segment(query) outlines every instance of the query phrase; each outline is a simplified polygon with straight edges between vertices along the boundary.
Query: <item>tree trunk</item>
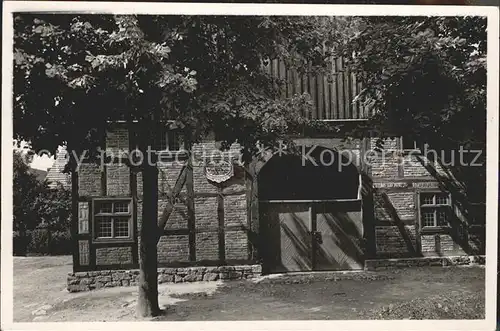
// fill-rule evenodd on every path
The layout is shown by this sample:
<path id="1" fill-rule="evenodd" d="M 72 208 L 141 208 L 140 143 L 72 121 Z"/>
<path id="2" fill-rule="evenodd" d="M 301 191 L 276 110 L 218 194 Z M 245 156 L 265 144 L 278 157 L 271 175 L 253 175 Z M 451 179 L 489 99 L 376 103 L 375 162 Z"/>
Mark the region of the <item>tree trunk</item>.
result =
<path id="1" fill-rule="evenodd" d="M 140 234 L 139 243 L 140 247 L 139 256 L 139 265 L 140 269 L 139 276 L 139 288 L 137 310 L 137 314 L 141 317 L 150 317 L 160 315 L 160 310 L 158 302 L 157 257 L 157 236 L 158 229 L 157 225 L 158 213 L 158 170 L 156 164 L 148 164 L 148 158 L 145 157 L 142 169 L 143 183 L 143 195 L 142 224 L 140 228 Z M 141 149 L 145 155 L 145 149 Z M 153 163 L 157 162 L 154 158 Z"/>

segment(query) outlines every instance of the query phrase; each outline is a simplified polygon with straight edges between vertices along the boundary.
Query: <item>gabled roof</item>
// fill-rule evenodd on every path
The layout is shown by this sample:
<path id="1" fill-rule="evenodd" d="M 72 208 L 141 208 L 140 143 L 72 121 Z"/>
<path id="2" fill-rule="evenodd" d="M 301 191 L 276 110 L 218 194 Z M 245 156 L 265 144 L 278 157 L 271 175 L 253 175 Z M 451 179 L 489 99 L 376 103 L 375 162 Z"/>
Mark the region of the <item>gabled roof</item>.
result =
<path id="1" fill-rule="evenodd" d="M 64 168 L 68 160 L 68 154 L 65 147 L 58 149 L 54 163 L 51 168 L 48 169 L 48 172 L 46 177 L 49 187 L 54 188 L 56 187 L 58 183 L 62 184 L 65 188 L 70 189 L 71 187 L 71 178 L 70 174 L 63 173 Z"/>

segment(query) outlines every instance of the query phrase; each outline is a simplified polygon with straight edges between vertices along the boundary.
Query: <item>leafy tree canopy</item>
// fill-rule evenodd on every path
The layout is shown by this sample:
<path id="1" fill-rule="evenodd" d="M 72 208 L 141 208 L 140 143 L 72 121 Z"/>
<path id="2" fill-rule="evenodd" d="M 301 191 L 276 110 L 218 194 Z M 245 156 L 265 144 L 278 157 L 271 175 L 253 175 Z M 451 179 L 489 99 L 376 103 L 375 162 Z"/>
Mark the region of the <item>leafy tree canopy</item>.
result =
<path id="1" fill-rule="evenodd" d="M 350 20 L 321 17 L 148 16 L 64 15 L 32 15 L 24 14 L 15 16 L 15 32 L 14 127 L 17 138 L 30 141 L 35 150 L 45 149 L 54 150 L 60 145 L 68 145 L 70 149 L 85 149 L 91 151 L 101 141 L 110 120 L 144 121 L 167 118 L 189 129 L 194 141 L 213 130 L 226 145 L 236 141 L 243 145 L 246 155 L 255 154 L 255 142 L 270 144 L 290 133 L 299 132 L 312 124 L 301 115 L 312 105 L 306 95 L 286 99 L 276 98 L 279 93 L 278 82 L 263 71 L 263 65 L 271 59 L 281 57 L 290 65 L 304 71 L 307 63 L 313 63 L 311 70 L 321 70 L 329 54 L 325 50 L 337 45 L 351 25 Z"/>
<path id="2" fill-rule="evenodd" d="M 365 88 L 357 97 L 377 109 L 377 114 L 369 125 L 375 125 L 383 132 L 391 132 L 395 134 L 419 136 L 435 143 L 472 146 L 485 144 L 486 92 L 486 19 L 481 17 L 367 17 L 363 19 L 363 29 L 348 41 L 343 53 L 351 58 L 351 67 L 364 73 L 363 79 Z"/>
<path id="3" fill-rule="evenodd" d="M 47 15 L 24 14 L 15 16 L 14 57 L 14 131 L 17 139 L 31 142 L 31 147 L 36 151 L 43 149 L 55 150 L 65 144 L 70 152 L 95 152 L 103 138 L 110 121 L 123 120 L 129 123 L 139 122 L 137 134 L 139 147 L 143 151 L 153 143 L 156 129 L 166 118 L 189 133 L 189 141 L 196 141 L 213 131 L 224 147 L 236 141 L 243 147 L 242 151 L 247 160 L 258 152 L 257 142 L 270 146 L 292 134 L 315 125 L 302 115 L 312 106 L 307 95 L 297 95 L 291 98 L 280 98 L 279 80 L 265 73 L 264 66 L 270 59 L 281 58 L 289 65 L 300 69 L 321 70 L 329 54 L 324 50 L 336 46 L 336 34 L 346 33 L 339 26 L 350 27 L 349 21 L 323 17 L 205 16 L 165 16 Z M 140 229 L 140 277 L 138 312 L 143 316 L 158 314 L 157 261 L 157 240 L 164 227 L 158 225 L 157 169 L 143 161 L 142 168 L 144 193 L 142 215 L 143 222 Z"/>
<path id="4" fill-rule="evenodd" d="M 363 17 L 358 25 L 361 30 L 346 41 L 343 48 L 344 55 L 350 59 L 351 69 L 363 72 L 361 78 L 365 87 L 357 97 L 376 111 L 376 115 L 372 117 L 365 127 L 359 126 L 351 134 L 365 134 L 366 130 L 377 130 L 381 136 L 388 135 L 402 136 L 429 144 L 433 150 L 446 152 L 447 163 L 454 157 L 454 163 L 451 167 L 455 176 L 469 193 L 469 199 L 483 202 L 485 197 L 486 123 L 486 55 L 487 43 L 486 18 L 480 17 Z M 464 154 L 465 163 L 473 162 L 481 166 L 464 166 L 460 164 L 458 152 L 461 147 L 465 150 L 474 150 L 483 151 L 477 160 L 476 153 Z"/>

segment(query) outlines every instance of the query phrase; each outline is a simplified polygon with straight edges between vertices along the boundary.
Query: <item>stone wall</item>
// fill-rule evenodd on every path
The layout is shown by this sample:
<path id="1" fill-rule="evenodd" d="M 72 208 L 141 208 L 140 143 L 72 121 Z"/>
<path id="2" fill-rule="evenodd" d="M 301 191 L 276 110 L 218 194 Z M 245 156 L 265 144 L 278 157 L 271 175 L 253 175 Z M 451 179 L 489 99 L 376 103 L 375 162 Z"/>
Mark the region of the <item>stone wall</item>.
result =
<path id="1" fill-rule="evenodd" d="M 198 267 L 178 268 L 162 268 L 158 269 L 158 283 L 173 283 L 222 280 L 233 280 L 250 279 L 260 276 L 262 272 L 260 265 L 241 265 L 239 266 Z M 74 292 L 88 291 L 106 287 L 129 286 L 138 286 L 139 270 L 104 270 L 102 271 L 78 272 L 68 274 L 67 283 L 67 291 Z"/>
<path id="2" fill-rule="evenodd" d="M 132 247 L 103 247 L 95 249 L 96 253 L 96 265 L 103 265 L 124 264 L 132 264 Z"/>
<path id="3" fill-rule="evenodd" d="M 371 271 L 378 270 L 382 270 L 394 268 L 416 267 L 433 266 L 458 266 L 481 265 L 485 265 L 485 256 L 471 256 L 464 255 L 460 256 L 434 257 L 411 258 L 391 259 L 387 259 L 365 260 L 365 270 Z"/>

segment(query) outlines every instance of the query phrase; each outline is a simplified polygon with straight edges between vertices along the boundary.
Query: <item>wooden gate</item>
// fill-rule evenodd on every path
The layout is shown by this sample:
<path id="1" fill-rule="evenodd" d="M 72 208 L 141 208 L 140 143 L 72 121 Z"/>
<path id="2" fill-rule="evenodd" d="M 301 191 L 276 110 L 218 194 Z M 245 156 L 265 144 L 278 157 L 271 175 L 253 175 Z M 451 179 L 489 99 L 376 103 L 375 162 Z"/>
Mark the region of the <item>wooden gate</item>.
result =
<path id="1" fill-rule="evenodd" d="M 341 201 L 334 200 L 330 201 L 260 201 L 260 214 L 264 241 L 263 252 L 265 271 L 271 273 L 323 270 L 351 270 L 362 269 L 364 264 L 362 241 L 363 235 L 361 205 L 361 200 Z"/>

